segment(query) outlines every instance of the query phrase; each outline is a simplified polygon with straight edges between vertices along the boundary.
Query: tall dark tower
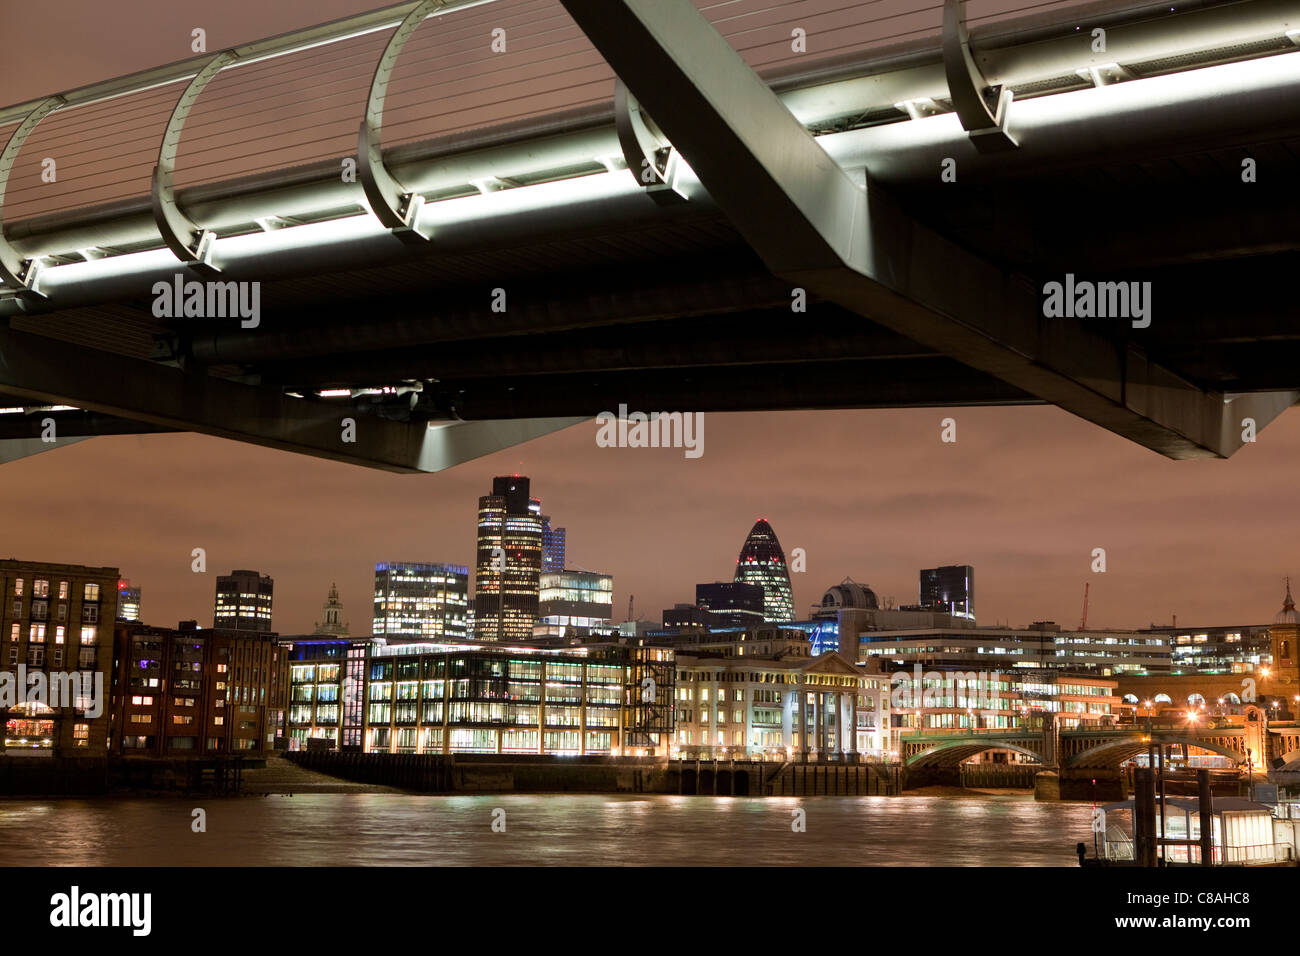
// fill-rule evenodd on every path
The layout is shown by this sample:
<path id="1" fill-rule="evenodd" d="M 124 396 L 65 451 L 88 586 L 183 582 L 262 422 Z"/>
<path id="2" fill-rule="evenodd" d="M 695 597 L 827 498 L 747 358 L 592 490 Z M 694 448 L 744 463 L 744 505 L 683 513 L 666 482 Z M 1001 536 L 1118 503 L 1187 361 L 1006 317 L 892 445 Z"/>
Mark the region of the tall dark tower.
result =
<path id="1" fill-rule="evenodd" d="M 214 612 L 214 627 L 221 628 L 270 632 L 272 628 L 273 579 L 252 570 L 233 570 L 230 575 L 217 576 Z"/>
<path id="2" fill-rule="evenodd" d="M 919 592 L 920 606 L 933 610 L 939 610 L 957 617 L 974 620 L 974 575 L 972 566 L 964 565 L 924 569 L 919 572 Z"/>
<path id="3" fill-rule="evenodd" d="M 529 497 L 529 478 L 517 476 L 494 477 L 492 494 L 479 498 L 474 608 L 474 637 L 485 641 L 530 640 L 539 612 L 539 581 L 542 563 L 542 520 L 539 501 Z"/>
<path id="4" fill-rule="evenodd" d="M 762 586 L 764 593 L 764 618 L 770 622 L 788 622 L 794 619 L 793 594 L 785 557 L 775 533 L 766 519 L 759 519 L 749 533 L 739 554 L 734 581 Z"/>

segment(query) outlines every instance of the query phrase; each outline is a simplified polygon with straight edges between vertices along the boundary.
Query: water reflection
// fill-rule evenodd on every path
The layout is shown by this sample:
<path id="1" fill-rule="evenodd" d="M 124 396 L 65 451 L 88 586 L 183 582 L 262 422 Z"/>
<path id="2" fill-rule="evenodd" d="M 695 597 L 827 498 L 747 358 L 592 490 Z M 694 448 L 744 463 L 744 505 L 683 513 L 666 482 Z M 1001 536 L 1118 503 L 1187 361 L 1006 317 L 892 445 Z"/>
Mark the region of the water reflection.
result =
<path id="1" fill-rule="evenodd" d="M 977 865 L 1074 866 L 1074 844 L 1091 839 L 1089 805 L 1040 803 L 1025 798 L 908 796 L 900 797 L 723 798 L 678 796 L 518 795 L 439 797 L 384 793 L 357 793 L 215 799 L 0 801 L 0 865 L 110 865 L 508 865 L 512 864 L 603 865 Z M 191 832 L 191 810 L 198 805 L 207 810 L 207 833 Z M 791 832 L 792 808 L 806 809 L 806 833 Z M 493 809 L 506 810 L 506 832 L 492 832 Z"/>

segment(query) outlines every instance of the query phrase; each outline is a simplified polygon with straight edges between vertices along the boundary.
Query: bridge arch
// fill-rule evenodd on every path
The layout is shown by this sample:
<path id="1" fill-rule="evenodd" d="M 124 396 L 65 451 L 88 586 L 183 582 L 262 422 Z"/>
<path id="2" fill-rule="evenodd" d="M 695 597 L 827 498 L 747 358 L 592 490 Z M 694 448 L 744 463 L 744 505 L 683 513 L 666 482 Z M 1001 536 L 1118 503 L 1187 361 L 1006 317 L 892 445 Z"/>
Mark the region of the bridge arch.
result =
<path id="1" fill-rule="evenodd" d="M 970 739 L 946 741 L 935 747 L 912 755 L 906 759 L 905 765 L 909 767 L 953 767 L 982 752 L 993 750 L 1006 750 L 1029 757 L 1036 763 L 1042 763 L 1041 756 L 1029 748 L 1006 741 L 995 741 Z"/>
<path id="2" fill-rule="evenodd" d="M 1239 764 L 1246 763 L 1245 755 L 1230 748 L 1207 740 L 1183 737 L 1160 737 L 1153 741 L 1146 741 L 1140 735 L 1105 743 L 1077 754 L 1067 761 L 1066 766 L 1072 768 L 1117 768 L 1127 760 L 1146 751 L 1153 743 L 1157 745 L 1180 744 L 1217 754 L 1228 758 Z"/>

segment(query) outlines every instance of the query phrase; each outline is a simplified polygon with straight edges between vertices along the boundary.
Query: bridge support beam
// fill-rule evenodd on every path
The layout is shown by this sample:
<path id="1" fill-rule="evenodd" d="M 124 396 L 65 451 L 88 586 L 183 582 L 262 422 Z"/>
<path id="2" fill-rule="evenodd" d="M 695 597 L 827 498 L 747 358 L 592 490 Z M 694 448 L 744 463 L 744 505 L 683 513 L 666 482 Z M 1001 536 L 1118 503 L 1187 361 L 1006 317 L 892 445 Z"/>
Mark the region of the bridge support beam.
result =
<path id="1" fill-rule="evenodd" d="M 862 173 L 851 175 L 834 161 L 689 0 L 562 0 L 563 4 L 688 163 L 713 198 L 774 274 L 795 285 L 1173 459 L 1231 456 L 1243 445 L 1244 419 L 1252 419 L 1256 432 L 1300 397 L 1292 391 L 1232 396 L 1203 390 L 1152 361 L 1141 347 L 1119 334 L 1108 336 L 1075 319 L 1044 317 L 1041 298 L 1031 282 L 980 259 L 918 223 Z"/>
<path id="2" fill-rule="evenodd" d="M 33 334 L 0 329 L 0 392 L 25 399 L 61 404 L 172 429 L 196 432 L 337 461 L 408 473 L 435 472 L 581 422 L 582 418 L 564 418 L 463 422 L 433 425 L 423 422 L 405 423 L 367 416 L 353 407 L 295 398 L 274 390 L 122 357 Z M 350 417 L 356 423 L 348 434 L 343 421 Z"/>

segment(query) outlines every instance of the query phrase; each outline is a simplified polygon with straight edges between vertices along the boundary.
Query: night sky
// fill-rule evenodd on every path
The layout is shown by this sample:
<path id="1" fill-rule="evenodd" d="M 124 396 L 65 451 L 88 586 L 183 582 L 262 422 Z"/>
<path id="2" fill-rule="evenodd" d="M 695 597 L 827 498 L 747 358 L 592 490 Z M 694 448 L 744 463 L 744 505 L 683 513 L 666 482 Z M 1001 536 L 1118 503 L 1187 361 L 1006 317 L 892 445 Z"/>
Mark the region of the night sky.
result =
<path id="1" fill-rule="evenodd" d="M 1300 572 L 1291 543 L 1296 510 L 1294 467 L 1300 447 L 1300 413 L 1290 410 L 1229 461 L 1172 462 L 1051 407 L 706 415 L 703 458 L 688 461 L 678 449 L 598 449 L 594 421 L 437 475 L 400 476 L 194 435 L 98 438 L 0 467 L 0 492 L 7 503 L 0 556 L 117 567 L 143 589 L 144 619 L 165 626 L 187 617 L 210 625 L 214 574 L 251 567 L 275 577 L 275 627 L 283 633 L 310 631 L 331 581 L 337 580 L 353 633 L 368 633 L 373 563 L 382 560 L 473 562 L 477 500 L 496 474 L 526 473 L 554 524 L 568 528 L 569 566 L 614 574 L 616 621 L 635 593 L 637 615 L 656 619 L 663 608 L 692 599 L 695 582 L 730 578 L 744 537 L 757 516 L 770 520 L 786 551 L 805 548 L 809 570 L 793 577 L 798 612 L 847 575 L 904 604 L 917 600 L 917 569 L 942 564 L 974 564 L 979 622 L 1022 625 L 1043 618 L 1077 626 L 1085 582 L 1091 582 L 1091 626 L 1142 626 L 1177 616 L 1185 624 L 1267 623 L 1281 604 L 1284 575 Z M 0 9 L 6 56 L 0 60 L 0 102 L 7 104 L 189 56 L 189 30 L 201 24 L 213 50 L 378 6 L 361 0 L 315 0 L 311 5 L 246 1 L 134 0 L 128 4 L 67 0 L 53 5 L 6 3 Z M 940 443 L 940 420 L 950 414 L 958 421 L 958 442 Z M 194 547 L 207 549 L 208 575 L 189 571 Z M 1091 550 L 1106 548 L 1108 573 L 1090 573 Z M 125 25 L 118 10 L 135 10 Z"/>

